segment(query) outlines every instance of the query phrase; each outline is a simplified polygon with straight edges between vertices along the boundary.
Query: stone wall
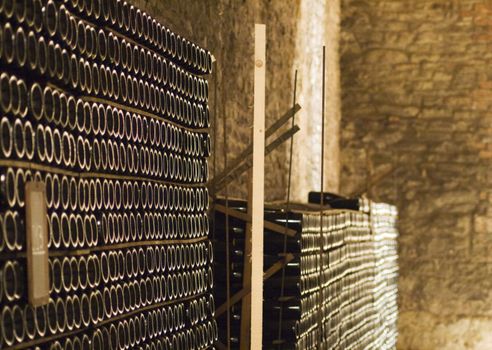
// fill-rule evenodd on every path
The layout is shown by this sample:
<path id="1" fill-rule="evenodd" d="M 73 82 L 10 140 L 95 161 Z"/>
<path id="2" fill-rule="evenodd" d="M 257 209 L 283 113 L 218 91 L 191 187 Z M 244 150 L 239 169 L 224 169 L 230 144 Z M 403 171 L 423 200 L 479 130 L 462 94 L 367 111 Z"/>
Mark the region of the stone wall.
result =
<path id="1" fill-rule="evenodd" d="M 214 55 L 217 61 L 212 75 L 209 80 L 211 93 L 210 104 L 211 114 L 216 110 L 217 120 L 217 131 L 215 147 L 217 170 L 223 169 L 224 150 L 223 135 L 223 119 L 226 117 L 228 157 L 229 161 L 243 150 L 250 142 L 253 107 L 253 81 L 254 23 L 268 21 L 267 34 L 268 47 L 267 54 L 267 126 L 290 107 L 292 98 L 294 48 L 298 7 L 296 0 L 273 2 L 265 0 L 241 1 L 228 1 L 224 0 L 210 1 L 174 0 L 133 0 L 134 3 L 158 18 L 173 30 L 209 49 Z M 285 147 L 272 153 L 267 159 L 266 194 L 270 200 L 284 198 L 286 178 L 286 154 Z M 229 196 L 244 197 L 247 189 L 246 176 L 243 176 L 229 188 Z M 210 174 L 214 175 L 214 159 L 210 158 Z"/>
<path id="2" fill-rule="evenodd" d="M 332 155 L 326 173 L 326 183 L 332 191 L 338 188 L 338 157 L 339 87 L 338 64 L 339 0 L 319 4 L 310 0 L 288 0 L 284 1 L 254 0 L 249 1 L 233 0 L 196 1 L 190 0 L 131 0 L 167 25 L 172 29 L 209 49 L 217 59 L 214 72 L 210 78 L 210 108 L 217 116 L 217 133 L 214 138 L 216 159 L 210 158 L 210 171 L 213 176 L 214 162 L 218 170 L 223 169 L 224 152 L 223 131 L 223 121 L 225 116 L 227 124 L 227 144 L 229 161 L 241 152 L 250 142 L 253 107 L 253 67 L 254 39 L 253 34 L 255 22 L 267 24 L 267 69 L 266 92 L 267 96 L 266 121 L 267 126 L 292 107 L 294 71 L 299 68 L 299 91 L 298 102 L 304 107 L 297 117 L 302 131 L 298 134 L 294 152 L 292 198 L 306 201 L 308 191 L 319 185 L 319 168 L 308 171 L 319 162 L 320 147 L 313 148 L 312 143 L 306 142 L 319 134 L 315 128 L 321 104 L 321 95 L 313 97 L 313 92 L 320 91 L 318 86 L 310 86 L 313 68 L 320 74 L 321 46 L 326 42 L 329 77 L 327 88 L 330 93 L 326 110 L 331 119 L 327 124 L 327 134 L 332 135 L 327 142 L 327 153 Z M 267 200 L 283 200 L 286 194 L 288 167 L 288 142 L 266 158 L 265 194 Z M 229 196 L 247 198 L 247 177 L 243 176 L 229 187 Z M 318 17 L 324 18 L 329 25 L 323 26 Z M 302 76 L 306 82 L 302 91 Z M 313 30 L 305 30 L 308 23 Z"/>
<path id="3" fill-rule="evenodd" d="M 293 173 L 292 186 L 293 200 L 306 202 L 309 191 L 320 190 L 321 166 L 321 131 L 322 109 L 322 46 L 325 44 L 326 64 L 325 95 L 325 134 L 324 191 L 338 192 L 339 183 L 339 134 L 340 112 L 339 39 L 340 11 L 340 0 L 323 1 L 301 0 L 300 4 L 299 15 L 297 23 L 296 56 L 293 68 L 298 70 L 297 98 L 303 107 L 296 120 L 301 130 L 295 137 L 293 157 Z"/>
<path id="4" fill-rule="evenodd" d="M 492 2 L 483 0 L 367 0 L 342 0 L 342 40 L 341 47 L 342 115 L 341 132 L 342 191 L 348 194 L 366 180 L 375 179 L 390 164 L 397 170 L 369 192 L 372 198 L 397 204 L 400 214 L 400 291 L 399 350 L 450 349 L 492 349 L 492 170 Z"/>

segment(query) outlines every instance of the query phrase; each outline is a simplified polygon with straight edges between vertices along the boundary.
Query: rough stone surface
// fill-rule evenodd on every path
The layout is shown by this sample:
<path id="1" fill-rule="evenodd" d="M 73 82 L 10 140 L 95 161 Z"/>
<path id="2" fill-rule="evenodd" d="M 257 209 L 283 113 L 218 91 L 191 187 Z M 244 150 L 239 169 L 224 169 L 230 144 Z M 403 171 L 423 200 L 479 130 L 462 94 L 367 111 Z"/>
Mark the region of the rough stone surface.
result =
<path id="1" fill-rule="evenodd" d="M 326 113 L 331 118 L 327 123 L 327 149 L 326 154 L 330 155 L 325 176 L 327 189 L 336 190 L 338 186 L 338 151 L 339 95 L 338 58 L 339 0 L 322 3 L 314 3 L 310 0 L 285 0 L 279 1 L 259 0 L 245 1 L 211 0 L 203 1 L 181 0 L 132 0 L 131 2 L 147 11 L 175 31 L 209 49 L 217 59 L 214 72 L 210 78 L 210 108 L 213 115 L 216 110 L 217 130 L 215 138 L 215 158 L 210 158 L 210 174 L 214 175 L 214 162 L 218 171 L 223 169 L 224 160 L 223 119 L 227 122 L 227 152 L 229 162 L 250 143 L 253 108 L 253 83 L 254 23 L 267 23 L 266 126 L 271 124 L 292 106 L 294 71 L 298 68 L 300 77 L 298 102 L 304 107 L 297 117 L 302 131 L 296 135 L 292 183 L 293 188 L 292 199 L 305 201 L 308 191 L 319 187 L 319 168 L 312 167 L 319 163 L 320 151 L 319 142 L 305 142 L 317 139 L 319 124 L 319 112 L 321 104 L 320 86 L 307 84 L 321 75 L 320 57 L 323 43 L 327 44 L 327 67 L 328 75 Z M 288 142 L 266 157 L 265 195 L 267 200 L 284 200 L 286 196 L 288 161 Z M 230 196 L 247 198 L 247 176 L 243 175 L 231 185 L 228 192 Z M 325 28 L 316 20 L 321 17 L 329 22 Z M 306 83 L 301 87 L 301 76 Z M 312 78 L 313 70 L 318 76 Z"/>
<path id="2" fill-rule="evenodd" d="M 492 237 L 492 166 L 492 112 L 492 2 L 483 0 L 369 0 L 342 0 L 342 40 L 341 45 L 342 109 L 341 135 L 342 191 L 348 193 L 365 181 L 376 176 L 389 164 L 396 168 L 395 173 L 384 180 L 369 193 L 373 199 L 396 203 L 400 213 L 400 312 L 398 349 L 407 350 L 448 349 L 492 349 L 492 343 Z"/>
<path id="3" fill-rule="evenodd" d="M 254 22 L 267 22 L 267 103 L 266 110 L 268 126 L 282 113 L 290 107 L 292 98 L 293 73 L 292 68 L 295 55 L 295 38 L 298 7 L 296 0 L 280 1 L 255 0 L 251 1 L 234 1 L 148 0 L 133 0 L 133 3 L 144 9 L 174 30 L 210 50 L 217 59 L 213 73 L 209 80 L 211 93 L 210 104 L 211 114 L 216 110 L 217 120 L 217 133 L 215 137 L 215 149 L 217 169 L 222 170 L 224 165 L 223 118 L 227 123 L 227 138 L 228 158 L 229 162 L 250 143 L 253 108 L 253 65 L 254 43 Z M 266 194 L 268 199 L 283 199 L 285 194 L 286 174 L 286 148 L 274 151 L 266 160 Z M 247 189 L 245 175 L 229 187 L 229 196 L 245 198 Z M 214 159 L 210 158 L 210 174 L 214 175 Z"/>

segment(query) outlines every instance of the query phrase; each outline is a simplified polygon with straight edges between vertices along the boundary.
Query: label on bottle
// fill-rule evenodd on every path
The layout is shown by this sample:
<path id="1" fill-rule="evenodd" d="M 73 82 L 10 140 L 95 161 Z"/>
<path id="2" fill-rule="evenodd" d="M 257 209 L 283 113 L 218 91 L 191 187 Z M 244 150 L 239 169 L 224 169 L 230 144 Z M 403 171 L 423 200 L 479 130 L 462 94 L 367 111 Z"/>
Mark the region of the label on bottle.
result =
<path id="1" fill-rule="evenodd" d="M 48 237 L 47 210 L 45 198 L 45 187 L 43 182 L 27 182 L 25 186 L 26 202 L 26 228 L 28 287 L 28 299 L 30 304 L 35 307 L 47 304 L 49 301 L 49 288 Z"/>

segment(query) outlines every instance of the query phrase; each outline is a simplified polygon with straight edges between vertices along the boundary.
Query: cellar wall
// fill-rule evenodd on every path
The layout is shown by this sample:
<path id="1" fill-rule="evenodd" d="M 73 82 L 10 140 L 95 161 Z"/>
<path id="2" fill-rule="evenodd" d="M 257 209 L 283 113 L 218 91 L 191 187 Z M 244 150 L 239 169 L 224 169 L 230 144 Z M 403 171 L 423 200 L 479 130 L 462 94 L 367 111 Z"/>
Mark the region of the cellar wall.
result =
<path id="1" fill-rule="evenodd" d="M 227 123 L 227 152 L 229 161 L 239 154 L 250 142 L 253 108 L 253 80 L 254 22 L 267 24 L 266 121 L 267 128 L 292 106 L 294 75 L 295 69 L 299 69 L 298 88 L 298 103 L 303 107 L 296 117 L 301 130 L 295 137 L 292 185 L 292 198 L 307 201 L 307 191 L 319 188 L 320 161 L 321 65 L 322 45 L 326 44 L 327 60 L 327 87 L 328 95 L 326 99 L 327 130 L 326 151 L 327 167 L 325 173 L 326 188 L 337 190 L 338 180 L 339 67 L 338 60 L 339 0 L 326 4 L 304 0 L 270 1 L 264 0 L 240 1 L 209 1 L 173 0 L 167 1 L 153 0 L 147 1 L 133 0 L 134 3 L 158 18 L 172 29 L 199 43 L 211 51 L 217 60 L 213 73 L 209 80 L 211 89 L 210 108 L 212 113 L 216 111 L 215 161 L 217 170 L 223 169 L 224 152 L 223 125 L 224 117 Z M 288 144 L 286 143 L 266 157 L 265 195 L 267 200 L 283 200 L 286 196 L 288 165 Z M 248 178 L 244 175 L 229 187 L 229 196 L 246 198 Z M 210 158 L 210 175 L 214 175 L 214 159 Z M 315 25 L 322 19 L 328 23 L 326 27 Z"/>
<path id="2" fill-rule="evenodd" d="M 490 332 L 492 325 L 492 274 L 491 251 L 492 194 L 490 162 L 492 157 L 491 131 L 492 77 L 490 68 L 492 36 L 491 20 L 492 8 L 490 1 L 472 0 L 460 1 L 444 0 L 432 1 L 376 0 L 366 1 L 344 0 L 342 4 L 341 79 L 342 99 L 341 146 L 342 192 L 349 193 L 366 181 L 375 179 L 392 167 L 394 171 L 368 193 L 371 198 L 396 204 L 400 215 L 400 289 L 399 349 L 488 349 L 492 343 Z"/>

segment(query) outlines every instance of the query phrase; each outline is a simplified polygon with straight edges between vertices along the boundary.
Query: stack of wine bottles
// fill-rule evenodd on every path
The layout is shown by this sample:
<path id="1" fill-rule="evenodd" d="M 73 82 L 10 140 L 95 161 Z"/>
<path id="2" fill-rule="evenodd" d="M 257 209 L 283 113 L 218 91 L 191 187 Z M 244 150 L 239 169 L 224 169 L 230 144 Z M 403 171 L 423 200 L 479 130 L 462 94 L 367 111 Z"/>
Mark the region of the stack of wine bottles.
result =
<path id="1" fill-rule="evenodd" d="M 286 235 L 266 229 L 264 236 L 264 270 L 268 269 L 285 256 L 292 254 L 293 258 L 280 270 L 264 281 L 264 298 L 263 349 L 393 349 L 396 343 L 397 295 L 397 250 L 396 209 L 390 205 L 373 203 L 365 199 L 343 200 L 337 199 L 337 209 L 329 208 L 329 200 L 322 216 L 318 205 L 295 205 L 287 213 L 280 207 L 266 206 L 264 219 L 295 231 L 295 235 Z M 243 286 L 246 223 L 232 216 L 226 217 L 229 225 L 227 229 L 223 212 L 215 211 L 215 252 L 216 298 L 221 305 L 227 301 L 226 279 L 229 271 L 230 296 L 239 292 Z M 241 302 L 231 306 L 230 343 L 237 349 L 241 339 Z M 220 327 L 219 340 L 227 342 L 227 319 L 224 314 L 217 319 Z M 246 203 L 239 201 L 229 201 L 230 208 L 246 212 Z M 227 269 L 225 257 L 228 250 L 231 263 Z M 229 235 L 229 250 L 225 244 L 227 231 Z"/>
<path id="2" fill-rule="evenodd" d="M 373 348 L 382 349 L 395 349 L 396 345 L 398 332 L 397 327 L 398 307 L 397 303 L 398 255 L 398 249 L 397 244 L 398 232 L 396 227 L 397 211 L 394 206 L 383 203 L 375 203 L 363 198 L 361 200 L 361 210 L 369 214 L 371 221 L 371 226 L 375 248 L 376 268 L 374 298 L 374 302 L 378 318 L 379 330 L 376 331 L 376 341 Z"/>
<path id="3" fill-rule="evenodd" d="M 208 237 L 208 158 L 210 150 L 207 74 L 212 70 L 212 56 L 208 51 L 173 32 L 148 14 L 122 0 L 25 0 L 21 1 L 0 1 L 0 257 L 0 348 L 81 349 L 211 349 L 218 336 L 213 295 L 212 250 Z M 48 231 L 50 298 L 46 305 L 34 307 L 29 304 L 26 265 L 25 185 L 33 180 L 45 184 Z"/>

